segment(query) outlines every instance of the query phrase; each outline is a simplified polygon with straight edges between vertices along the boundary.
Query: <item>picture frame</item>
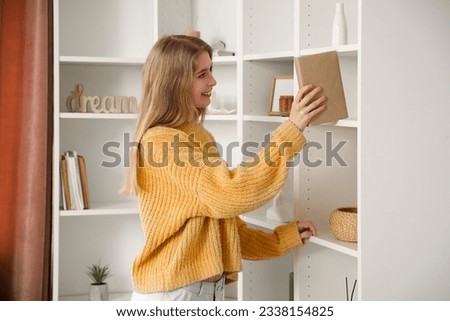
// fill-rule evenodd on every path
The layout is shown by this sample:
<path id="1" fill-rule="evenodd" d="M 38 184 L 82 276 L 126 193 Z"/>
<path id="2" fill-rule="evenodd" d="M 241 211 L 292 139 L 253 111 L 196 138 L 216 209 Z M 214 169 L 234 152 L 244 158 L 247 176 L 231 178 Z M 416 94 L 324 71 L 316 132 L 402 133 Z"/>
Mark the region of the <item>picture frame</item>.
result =
<path id="1" fill-rule="evenodd" d="M 269 110 L 268 114 L 272 116 L 288 116 L 290 112 L 290 107 L 292 103 L 293 99 L 293 75 L 274 75 L 272 79 L 272 83 L 269 100 Z"/>

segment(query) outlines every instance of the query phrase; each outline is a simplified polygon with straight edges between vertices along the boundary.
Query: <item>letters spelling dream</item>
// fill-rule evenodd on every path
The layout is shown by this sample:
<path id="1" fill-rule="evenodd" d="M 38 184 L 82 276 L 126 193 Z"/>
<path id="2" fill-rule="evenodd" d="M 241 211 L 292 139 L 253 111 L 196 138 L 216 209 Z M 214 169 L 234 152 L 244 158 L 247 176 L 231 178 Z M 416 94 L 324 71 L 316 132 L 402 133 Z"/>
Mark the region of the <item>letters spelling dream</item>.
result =
<path id="1" fill-rule="evenodd" d="M 92 113 L 138 113 L 137 100 L 134 96 L 105 96 L 100 98 L 99 96 L 86 96 L 82 95 L 84 89 L 82 84 L 78 83 L 75 87 L 75 90 L 66 98 L 66 107 L 71 112 L 80 112 L 84 113 L 88 112 L 88 105 Z"/>

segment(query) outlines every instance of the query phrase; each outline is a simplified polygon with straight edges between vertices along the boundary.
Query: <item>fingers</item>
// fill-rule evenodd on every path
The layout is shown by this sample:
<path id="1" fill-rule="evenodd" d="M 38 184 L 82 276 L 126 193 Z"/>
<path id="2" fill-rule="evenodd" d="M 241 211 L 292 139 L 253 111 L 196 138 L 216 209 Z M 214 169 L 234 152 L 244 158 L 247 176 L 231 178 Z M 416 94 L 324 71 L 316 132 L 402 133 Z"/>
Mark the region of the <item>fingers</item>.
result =
<path id="1" fill-rule="evenodd" d="M 300 232 L 300 236 L 302 240 L 303 241 L 304 241 L 314 235 L 309 231 L 305 231 L 301 233 Z"/>
<path id="2" fill-rule="evenodd" d="M 312 234 L 312 236 L 316 236 L 317 234 L 317 229 L 315 225 L 314 225 L 312 221 L 308 220 L 309 221 L 299 221 L 297 224 L 297 225 L 300 229 L 304 229 L 309 230 Z"/>
<path id="3" fill-rule="evenodd" d="M 302 130 L 309 124 L 312 118 L 324 110 L 326 106 L 327 97 L 319 95 L 322 90 L 322 87 L 317 87 L 313 85 L 306 85 L 301 88 L 298 92 L 292 104 L 289 119 Z"/>
<path id="4" fill-rule="evenodd" d="M 312 85 L 308 85 L 302 97 L 301 101 L 305 103 L 303 104 L 306 105 L 323 89 L 320 87 L 315 87 Z"/>
<path id="5" fill-rule="evenodd" d="M 317 230 L 316 226 L 312 223 L 313 222 L 309 220 L 307 221 L 298 221 L 297 224 L 302 241 L 303 240 L 307 239 L 312 236 L 316 236 L 317 234 Z"/>
<path id="6" fill-rule="evenodd" d="M 311 85 L 306 85 L 301 88 L 298 92 L 295 98 L 296 103 L 297 102 L 300 102 L 304 97 L 307 93 L 309 93 L 313 88 L 314 90 L 315 86 L 310 84 Z"/>

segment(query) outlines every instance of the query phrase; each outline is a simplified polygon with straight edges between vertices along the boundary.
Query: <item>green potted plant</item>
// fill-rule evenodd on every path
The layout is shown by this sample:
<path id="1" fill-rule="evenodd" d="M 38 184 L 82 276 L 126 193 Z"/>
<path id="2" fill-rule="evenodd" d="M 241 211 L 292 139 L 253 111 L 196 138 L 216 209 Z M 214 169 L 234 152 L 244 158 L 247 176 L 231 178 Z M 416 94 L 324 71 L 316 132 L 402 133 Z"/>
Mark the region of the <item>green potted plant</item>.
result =
<path id="1" fill-rule="evenodd" d="M 99 262 L 98 264 L 93 264 L 88 267 L 87 275 L 89 276 L 92 281 L 90 288 L 90 301 L 108 301 L 108 284 L 105 282 L 108 277 L 110 277 L 110 269 L 108 265 L 101 266 Z"/>

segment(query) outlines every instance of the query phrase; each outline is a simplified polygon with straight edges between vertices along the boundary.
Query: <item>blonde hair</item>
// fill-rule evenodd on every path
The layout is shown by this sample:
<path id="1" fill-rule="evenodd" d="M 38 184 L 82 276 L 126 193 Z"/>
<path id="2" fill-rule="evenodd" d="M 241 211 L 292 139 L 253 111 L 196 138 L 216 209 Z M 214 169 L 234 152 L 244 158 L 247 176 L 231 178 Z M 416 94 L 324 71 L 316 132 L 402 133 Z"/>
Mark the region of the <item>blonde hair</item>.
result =
<path id="1" fill-rule="evenodd" d="M 138 116 L 133 141 L 139 144 L 147 129 L 159 125 L 170 127 L 177 127 L 187 123 L 203 121 L 206 109 L 197 109 L 192 101 L 191 88 L 198 57 L 201 53 L 206 51 L 212 59 L 212 48 L 200 38 L 182 35 L 164 36 L 156 42 L 148 56 L 142 72 L 142 93 L 141 108 Z M 137 195 L 139 188 L 137 177 L 137 171 L 139 164 L 139 146 L 133 146 L 130 152 L 130 165 L 121 192 L 130 195 Z"/>

